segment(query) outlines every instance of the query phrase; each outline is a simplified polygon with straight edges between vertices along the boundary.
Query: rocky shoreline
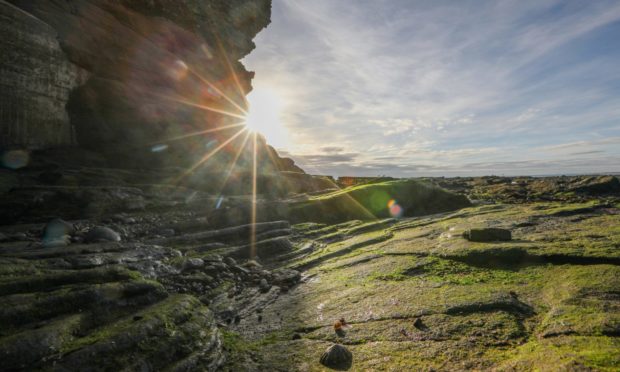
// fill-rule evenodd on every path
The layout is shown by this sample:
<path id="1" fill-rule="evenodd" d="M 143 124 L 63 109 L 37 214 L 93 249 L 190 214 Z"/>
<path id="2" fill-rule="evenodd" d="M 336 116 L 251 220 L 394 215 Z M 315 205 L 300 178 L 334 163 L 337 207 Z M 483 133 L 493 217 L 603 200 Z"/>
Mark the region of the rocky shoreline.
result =
<path id="1" fill-rule="evenodd" d="M 310 221 L 291 226 L 286 220 L 260 222 L 256 225 L 215 226 L 209 221 L 215 209 L 210 196 L 187 190 L 195 198 L 188 200 L 174 193 L 149 194 L 146 189 L 134 185 L 112 212 L 64 221 L 63 208 L 73 214 L 73 205 L 59 204 L 57 218 L 44 222 L 0 225 L 0 294 L 2 298 L 0 353 L 6 370 L 41 369 L 72 370 L 95 364 L 94 369 L 189 370 L 236 370 L 246 365 L 248 370 L 283 369 L 308 362 L 311 370 L 319 368 L 299 354 L 302 360 L 270 361 L 272 347 L 337 342 L 361 347 L 388 330 L 363 330 L 371 320 L 374 327 L 390 321 L 403 325 L 418 318 L 433 332 L 414 333 L 405 327 L 411 342 L 450 343 L 456 330 L 437 330 L 458 320 L 445 319 L 463 316 L 475 325 L 480 313 L 491 314 L 505 328 L 503 317 L 516 317 L 514 336 L 504 335 L 490 345 L 519 345 L 533 332 L 546 339 L 552 334 L 569 335 L 582 332 L 564 322 L 535 331 L 533 324 L 543 312 L 533 293 L 537 285 L 527 282 L 480 292 L 470 283 L 452 282 L 460 269 L 469 276 L 495 277 L 507 268 L 517 276 L 529 267 L 572 267 L 597 273 L 599 265 L 611 275 L 618 266 L 617 243 L 618 194 L 611 191 L 603 202 L 600 194 L 582 194 L 573 204 L 548 202 L 482 205 L 430 216 L 323 224 Z M 490 225 L 510 228 L 514 237 L 504 244 L 466 243 L 458 229 Z M 618 325 L 613 289 L 601 292 L 578 292 L 607 303 L 600 314 L 609 320 L 596 326 L 612 341 Z M 398 305 L 421 289 L 429 293 L 457 292 L 442 308 L 415 300 L 412 307 Z M 15 201 L 14 192 L 36 201 L 40 193 L 55 189 L 42 187 L 9 188 L 2 196 L 6 202 Z M 342 341 L 330 333 L 330 320 L 339 318 L 342 313 L 354 327 Z M 585 251 L 570 241 L 583 233 L 598 243 Z M 107 192 L 116 193 L 123 189 L 107 187 L 88 194 L 95 201 Z M 583 223 L 595 221 L 596 231 L 579 228 L 572 237 L 571 226 Z M 379 289 L 390 283 L 399 286 L 413 280 L 413 293 L 403 288 Z M 360 293 L 382 300 L 374 306 L 359 297 Z M 560 232 L 570 235 L 564 244 L 557 245 Z M 483 327 L 480 340 L 487 340 L 489 330 Z M 613 288 L 616 279 L 608 278 L 605 286 Z M 251 231 L 256 233 L 256 245 L 251 245 Z M 48 215 L 33 213 L 33 221 Z M 314 297 L 319 303 L 301 305 Z M 395 305 L 383 302 L 384 293 Z M 415 261 L 412 267 L 393 269 Z M 360 351 L 352 350 L 358 364 Z M 468 292 L 470 300 L 457 300 Z"/>

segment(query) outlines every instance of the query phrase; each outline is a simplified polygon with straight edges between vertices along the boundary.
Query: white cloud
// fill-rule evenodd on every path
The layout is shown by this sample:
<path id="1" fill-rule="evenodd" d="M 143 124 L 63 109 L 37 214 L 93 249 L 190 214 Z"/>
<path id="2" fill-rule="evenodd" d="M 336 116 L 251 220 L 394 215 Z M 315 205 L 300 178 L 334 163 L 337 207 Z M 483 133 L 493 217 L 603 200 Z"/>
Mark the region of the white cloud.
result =
<path id="1" fill-rule="evenodd" d="M 582 52 L 585 47 L 620 39 L 617 29 L 604 28 L 620 19 L 620 3 L 613 1 L 590 2 L 555 0 L 444 2 L 314 0 L 310 2 L 291 0 L 274 0 L 272 24 L 256 38 L 257 49 L 243 62 L 257 72 L 255 83 L 281 86 L 289 104 L 284 116 L 292 139 L 289 149 L 294 154 L 316 155 L 325 146 L 343 147 L 345 153 L 359 153 L 347 168 L 341 163 L 335 170 L 357 171 L 380 157 L 393 159 L 385 165 L 393 164 L 402 171 L 408 163 L 412 172 L 430 164 L 438 169 L 466 168 L 466 164 L 510 164 L 525 172 L 536 160 L 547 166 L 575 167 L 575 163 L 553 162 L 557 154 L 542 148 L 553 144 L 597 140 L 601 137 L 620 136 L 620 94 L 618 90 L 620 53 L 613 50 Z M 601 153 L 602 142 L 586 146 L 587 155 L 573 149 L 562 156 L 587 157 L 591 165 L 597 159 L 618 153 L 606 148 Z M 517 166 L 526 161 L 528 168 Z"/>

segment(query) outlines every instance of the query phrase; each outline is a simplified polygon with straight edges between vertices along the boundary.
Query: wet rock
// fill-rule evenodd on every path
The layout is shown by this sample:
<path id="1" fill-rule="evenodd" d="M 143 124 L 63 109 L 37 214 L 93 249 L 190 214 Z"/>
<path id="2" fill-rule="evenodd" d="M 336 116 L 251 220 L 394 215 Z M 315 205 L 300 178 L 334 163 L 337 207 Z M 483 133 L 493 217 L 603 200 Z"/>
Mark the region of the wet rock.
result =
<path id="1" fill-rule="evenodd" d="M 76 230 L 73 224 L 70 223 L 59 218 L 55 218 L 48 222 L 44 228 L 43 237 L 44 241 L 47 240 L 53 240 L 61 237 L 65 235 L 71 235 L 75 234 Z"/>
<path id="2" fill-rule="evenodd" d="M 240 274 L 245 275 L 249 275 L 250 273 L 251 272 L 247 269 L 241 266 L 237 265 L 229 267 L 232 268 L 230 269 Z"/>
<path id="3" fill-rule="evenodd" d="M 204 266 L 204 264 L 205 264 L 203 260 L 199 258 L 189 258 L 187 259 L 186 259 L 183 265 L 183 270 L 184 272 L 196 270 Z"/>
<path id="4" fill-rule="evenodd" d="M 12 240 L 21 241 L 25 241 L 29 240 L 29 238 L 27 234 L 22 232 L 18 232 L 11 235 Z"/>
<path id="5" fill-rule="evenodd" d="M 175 234 L 175 230 L 173 229 L 163 229 L 157 232 L 157 234 L 161 236 L 168 237 L 174 236 Z"/>
<path id="6" fill-rule="evenodd" d="M 110 221 L 115 222 L 127 224 L 133 224 L 137 222 L 135 218 L 127 216 L 128 215 L 122 214 L 115 214 L 117 215 L 113 215 L 110 219 Z"/>
<path id="7" fill-rule="evenodd" d="M 274 284 L 279 285 L 285 287 L 290 287 L 298 283 L 301 279 L 301 275 L 299 271 L 288 269 L 282 269 L 273 272 L 273 280 Z"/>
<path id="8" fill-rule="evenodd" d="M 220 243 L 221 242 L 217 242 L 213 243 L 208 243 L 193 249 L 197 252 L 205 252 L 220 249 L 226 247 L 226 244 Z"/>
<path id="9" fill-rule="evenodd" d="M 88 231 L 85 237 L 85 242 L 89 243 L 98 242 L 117 242 L 121 240 L 121 238 L 119 234 L 113 230 L 107 227 L 103 226 L 97 226 Z"/>
<path id="10" fill-rule="evenodd" d="M 226 257 L 223 262 L 227 265 L 230 266 L 236 266 L 237 264 L 237 262 L 231 257 Z"/>
<path id="11" fill-rule="evenodd" d="M 216 263 L 214 262 L 219 262 L 221 263 L 223 259 L 222 256 L 218 255 L 209 255 L 208 257 L 202 258 L 206 261 L 204 262 L 211 262 Z"/>
<path id="12" fill-rule="evenodd" d="M 49 248 L 53 248 L 65 246 L 69 245 L 72 241 L 72 238 L 68 235 L 61 235 L 63 236 L 58 236 L 51 238 L 45 238 L 43 241 L 43 246 Z"/>
<path id="13" fill-rule="evenodd" d="M 261 268 L 263 266 L 254 260 L 249 260 L 243 264 L 243 266 L 251 270 L 257 270 Z"/>
<path id="14" fill-rule="evenodd" d="M 498 228 L 482 228 L 480 229 L 471 229 L 463 233 L 463 237 L 469 241 L 480 242 L 505 241 L 509 241 L 512 239 L 510 230 Z"/>
<path id="15" fill-rule="evenodd" d="M 267 292 L 271 289 L 271 285 L 267 282 L 267 280 L 263 278 L 263 279 L 260 280 L 259 284 L 259 288 L 262 293 L 266 293 Z"/>
<path id="16" fill-rule="evenodd" d="M 221 271 L 221 270 L 216 267 L 212 265 L 208 265 L 204 267 L 203 272 L 204 272 L 209 275 L 214 277 L 218 276 Z"/>
<path id="17" fill-rule="evenodd" d="M 347 370 L 351 368 L 352 363 L 353 359 L 352 354 L 345 346 L 339 344 L 335 344 L 326 349 L 326 350 L 322 355 L 320 359 L 320 363 L 325 366 L 333 369 L 340 370 Z"/>
<path id="18" fill-rule="evenodd" d="M 290 240 L 286 237 L 279 237 L 276 238 L 260 241 L 255 244 L 256 253 L 259 258 L 268 260 L 290 252 L 293 250 L 293 246 Z M 246 245 L 235 248 L 228 254 L 238 259 L 247 259 L 252 258 L 250 254 L 251 250 L 251 245 Z"/>

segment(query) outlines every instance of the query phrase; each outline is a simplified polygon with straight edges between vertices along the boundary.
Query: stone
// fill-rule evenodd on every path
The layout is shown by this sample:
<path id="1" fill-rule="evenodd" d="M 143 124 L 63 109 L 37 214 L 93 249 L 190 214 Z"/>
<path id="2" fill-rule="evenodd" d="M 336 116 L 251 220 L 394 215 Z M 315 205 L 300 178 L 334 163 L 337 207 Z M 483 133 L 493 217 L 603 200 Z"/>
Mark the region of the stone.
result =
<path id="1" fill-rule="evenodd" d="M 222 256 L 216 254 L 214 255 L 210 255 L 207 257 L 202 258 L 207 262 L 222 262 L 223 259 Z"/>
<path id="2" fill-rule="evenodd" d="M 243 267 L 238 265 L 235 265 L 230 267 L 231 269 L 232 270 L 239 273 L 243 275 L 249 275 L 250 273 L 251 272 L 247 269 Z"/>
<path id="3" fill-rule="evenodd" d="M 301 276 L 300 272 L 295 270 L 289 269 L 281 269 L 273 272 L 273 282 L 278 285 L 285 287 L 289 287 L 294 285 L 300 281 Z"/>
<path id="4" fill-rule="evenodd" d="M 471 229 L 463 233 L 463 237 L 469 241 L 478 242 L 508 241 L 512 239 L 510 230 L 498 228 L 483 228 L 479 229 Z"/>
<path id="5" fill-rule="evenodd" d="M 262 293 L 266 293 L 267 292 L 271 289 L 271 285 L 267 282 L 267 280 L 263 278 L 263 279 L 260 280 L 259 284 L 259 288 Z"/>
<path id="6" fill-rule="evenodd" d="M 88 231 L 85 237 L 85 242 L 89 243 L 98 242 L 117 242 L 121 240 L 121 238 L 119 234 L 113 230 L 107 227 L 103 226 L 96 226 Z"/>
<path id="7" fill-rule="evenodd" d="M 25 241 L 29 239 L 28 235 L 26 233 L 20 232 L 18 232 L 11 235 L 12 239 L 18 241 Z"/>
<path id="8" fill-rule="evenodd" d="M 345 346 L 338 344 L 334 344 L 326 349 L 326 351 L 321 355 L 320 359 L 320 363 L 325 366 L 333 369 L 340 370 L 346 370 L 350 369 L 352 364 L 353 358 L 352 354 Z"/>
<path id="9" fill-rule="evenodd" d="M 187 259 L 186 259 L 183 266 L 183 270 L 184 272 L 196 270 L 204 266 L 204 264 L 205 264 L 203 260 L 199 258 L 189 258 Z"/>
<path id="10" fill-rule="evenodd" d="M 237 264 L 237 262 L 231 257 L 225 257 L 223 262 L 229 266 L 236 266 Z"/>
<path id="11" fill-rule="evenodd" d="M 44 229 L 43 236 L 43 240 L 44 246 L 56 246 L 56 242 L 68 240 L 64 237 L 70 238 L 70 236 L 74 235 L 76 231 L 74 225 L 70 223 L 59 218 L 55 218 L 47 223 Z M 68 245 L 68 241 L 64 244 L 64 245 Z"/>
<path id="12" fill-rule="evenodd" d="M 43 242 L 44 247 L 51 248 L 66 246 L 70 244 L 72 240 L 70 236 L 68 235 L 63 235 L 59 237 L 55 237 L 52 239 L 44 239 Z"/>
<path id="13" fill-rule="evenodd" d="M 262 266 L 261 264 L 254 260 L 249 260 L 243 264 L 243 266 L 251 270 L 257 270 L 261 268 Z"/>
<path id="14" fill-rule="evenodd" d="M 212 265 L 208 265 L 204 267 L 203 272 L 204 272 L 209 275 L 216 277 L 220 272 L 221 270 L 216 267 Z"/>
<path id="15" fill-rule="evenodd" d="M 226 245 L 222 243 L 218 242 L 213 242 L 215 243 L 208 243 L 201 246 L 195 248 L 195 251 L 200 252 L 205 252 L 213 250 L 220 249 L 226 247 Z"/>
<path id="16" fill-rule="evenodd" d="M 170 228 L 166 228 L 168 229 L 163 229 L 159 231 L 158 230 L 158 235 L 160 235 L 166 237 L 170 237 L 175 235 L 175 230 Z"/>

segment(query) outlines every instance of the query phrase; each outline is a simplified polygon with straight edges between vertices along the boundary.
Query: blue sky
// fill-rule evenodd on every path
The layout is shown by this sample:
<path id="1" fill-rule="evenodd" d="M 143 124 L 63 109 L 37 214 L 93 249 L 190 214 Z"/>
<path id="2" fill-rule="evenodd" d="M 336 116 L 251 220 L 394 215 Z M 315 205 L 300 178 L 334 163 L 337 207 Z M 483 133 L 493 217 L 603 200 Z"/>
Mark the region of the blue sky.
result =
<path id="1" fill-rule="evenodd" d="M 282 98 L 281 128 L 273 128 L 287 138 L 273 141 L 283 154 L 290 156 L 310 173 L 341 175 L 441 176 L 503 174 L 564 174 L 620 171 L 620 1 L 521 0 L 515 1 L 313 0 L 273 0 L 272 23 L 255 38 L 257 48 L 242 62 L 257 74 L 253 84 L 256 91 L 275 91 Z"/>

